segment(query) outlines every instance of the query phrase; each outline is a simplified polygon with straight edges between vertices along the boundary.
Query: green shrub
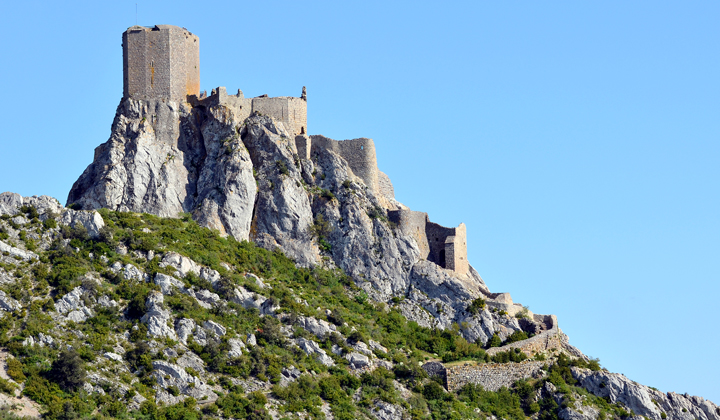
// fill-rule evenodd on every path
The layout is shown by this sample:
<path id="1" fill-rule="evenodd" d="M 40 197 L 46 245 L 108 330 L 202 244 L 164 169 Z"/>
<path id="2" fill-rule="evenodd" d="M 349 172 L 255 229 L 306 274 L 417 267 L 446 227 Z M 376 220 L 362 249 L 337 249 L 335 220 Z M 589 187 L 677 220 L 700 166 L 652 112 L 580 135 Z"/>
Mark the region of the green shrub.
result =
<path id="1" fill-rule="evenodd" d="M 11 357 L 6 358 L 7 369 L 7 373 L 10 378 L 19 383 L 25 382 L 26 378 L 23 372 L 23 367 L 21 362 L 18 359 Z"/>
<path id="2" fill-rule="evenodd" d="M 67 390 L 74 390 L 83 385 L 86 374 L 83 361 L 75 350 L 62 350 L 57 359 L 52 363 L 52 367 L 49 373 L 49 378 Z"/>
<path id="3" fill-rule="evenodd" d="M 57 223 L 55 219 L 53 218 L 47 218 L 43 223 L 43 227 L 46 229 L 53 229 L 57 227 Z"/>
<path id="4" fill-rule="evenodd" d="M 14 384 L 6 379 L 0 378 L 0 392 L 6 393 L 6 394 L 14 396 L 14 393 L 18 386 Z"/>
<path id="5" fill-rule="evenodd" d="M 433 381 L 434 382 L 430 382 L 423 387 L 422 393 L 424 397 L 428 400 L 437 400 L 443 398 L 445 391 L 443 387 L 439 384 Z"/>
<path id="6" fill-rule="evenodd" d="M 507 344 L 528 339 L 528 334 L 521 330 L 516 330 L 504 341 L 503 345 Z"/>
<path id="7" fill-rule="evenodd" d="M 289 175 L 289 171 L 285 162 L 281 160 L 277 160 L 275 163 L 277 168 L 282 175 Z"/>
<path id="8" fill-rule="evenodd" d="M 478 314 L 484 309 L 486 305 L 486 301 L 485 300 L 481 298 L 476 298 L 478 299 L 473 300 L 471 304 L 468 306 L 466 310 L 473 315 L 477 315 Z"/>
<path id="9" fill-rule="evenodd" d="M 512 362 L 517 363 L 527 359 L 527 355 L 518 348 L 514 348 L 503 352 L 499 352 L 492 356 L 491 360 L 496 363 L 507 363 Z"/>
<path id="10" fill-rule="evenodd" d="M 471 384 L 467 384 L 458 391 L 458 395 L 461 400 L 472 403 L 485 413 L 490 413 L 498 418 L 518 420 L 524 420 L 525 416 L 523 411 L 520 406 L 520 399 L 518 395 L 514 395 L 511 391 L 504 387 L 496 392 L 486 391 L 479 385 Z"/>
<path id="11" fill-rule="evenodd" d="M 502 345 L 502 341 L 496 332 L 487 343 L 486 346 L 488 348 L 494 347 L 498 347 Z"/>

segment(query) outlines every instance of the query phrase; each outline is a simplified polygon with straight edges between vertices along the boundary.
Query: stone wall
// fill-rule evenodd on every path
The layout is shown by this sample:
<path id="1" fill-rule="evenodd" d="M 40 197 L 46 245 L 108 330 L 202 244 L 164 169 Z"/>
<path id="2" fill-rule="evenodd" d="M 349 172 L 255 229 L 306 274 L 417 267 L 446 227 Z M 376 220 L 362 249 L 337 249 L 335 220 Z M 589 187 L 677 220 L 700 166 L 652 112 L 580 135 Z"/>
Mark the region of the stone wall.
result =
<path id="1" fill-rule="evenodd" d="M 145 100 L 168 100 L 185 102 L 188 95 L 199 95 L 199 38 L 183 28 L 169 25 L 158 25 L 153 27 L 134 26 L 123 32 L 123 51 L 124 97 Z"/>
<path id="2" fill-rule="evenodd" d="M 509 387 L 518 380 L 541 376 L 542 369 L 546 362 L 538 361 L 524 361 L 520 363 L 506 363 L 500 364 L 492 363 L 475 365 L 470 363 L 446 367 L 446 387 L 448 391 L 455 391 L 470 383 L 481 385 L 485 390 L 496 391 L 503 387 Z"/>
<path id="3" fill-rule="evenodd" d="M 427 225 L 429 221 L 427 213 L 409 210 L 393 210 L 388 212 L 388 216 L 389 220 L 397 224 L 398 228 L 404 235 L 413 237 L 418 245 L 420 252 L 419 258 L 427 260 L 430 252 L 426 230 Z"/>
<path id="4" fill-rule="evenodd" d="M 494 355 L 498 353 L 512 349 L 518 348 L 524 352 L 528 357 L 533 357 L 535 354 L 544 352 L 551 349 L 563 349 L 564 337 L 558 326 L 556 315 L 537 315 L 533 315 L 534 321 L 542 324 L 548 329 L 528 339 L 509 344 L 501 347 L 493 347 L 486 351 L 490 355 Z"/>
<path id="5" fill-rule="evenodd" d="M 305 134 L 301 135 L 296 135 L 295 140 L 296 149 L 298 154 L 301 159 L 310 159 L 311 145 L 311 139 L 308 135 Z"/>
<path id="6" fill-rule="evenodd" d="M 357 176 L 363 180 L 365 184 L 376 196 L 380 196 L 380 191 L 378 177 L 379 171 L 377 167 L 376 152 L 373 140 L 365 138 L 337 141 L 321 135 L 312 135 L 312 150 L 319 148 L 330 150 L 338 154 L 347 161 L 353 174 Z"/>
<path id="7" fill-rule="evenodd" d="M 397 224 L 399 229 L 405 234 L 411 236 L 415 239 L 420 251 L 419 257 L 435 263 L 440 266 L 453 271 L 458 274 L 466 274 L 470 268 L 467 260 L 466 227 L 462 222 L 457 228 L 448 228 L 429 221 L 427 213 L 408 210 L 389 210 L 388 219 Z"/>
<path id="8" fill-rule="evenodd" d="M 395 198 L 393 185 L 390 179 L 386 174 L 381 171 L 378 171 L 378 179 L 380 192 L 386 199 L 390 200 L 394 200 Z"/>
<path id="9" fill-rule="evenodd" d="M 232 110 L 237 120 L 242 121 L 255 112 L 271 117 L 282 124 L 283 126 L 293 138 L 307 132 L 307 102 L 301 98 L 291 97 L 267 97 L 245 98 L 241 90 L 234 95 L 228 95 L 225 87 L 219 87 L 212 90 L 211 95 L 205 98 L 192 98 L 191 101 L 194 106 L 211 106 L 224 105 Z"/>
<path id="10" fill-rule="evenodd" d="M 454 236 L 448 236 L 445 240 L 445 268 L 452 270 L 459 274 L 467 274 L 469 266 L 467 259 L 466 226 L 462 222 L 455 230 Z"/>
<path id="11" fill-rule="evenodd" d="M 307 103 L 304 99 L 293 97 L 257 97 L 252 99 L 252 111 L 269 116 L 283 123 L 286 129 L 292 137 L 303 134 L 307 134 Z"/>

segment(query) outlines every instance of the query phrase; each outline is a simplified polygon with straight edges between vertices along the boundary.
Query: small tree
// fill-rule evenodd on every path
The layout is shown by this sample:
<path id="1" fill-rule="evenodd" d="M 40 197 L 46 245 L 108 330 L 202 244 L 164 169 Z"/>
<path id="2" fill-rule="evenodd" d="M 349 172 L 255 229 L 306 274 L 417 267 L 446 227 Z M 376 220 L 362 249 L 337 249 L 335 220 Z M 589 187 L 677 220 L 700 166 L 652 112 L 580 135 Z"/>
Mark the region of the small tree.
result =
<path id="1" fill-rule="evenodd" d="M 499 347 L 502 343 L 502 341 L 496 332 L 488 342 L 486 346 L 489 348 L 494 347 Z"/>
<path id="2" fill-rule="evenodd" d="M 63 350 L 58 357 L 53 363 L 49 375 L 51 379 L 57 383 L 63 388 L 69 390 L 74 390 L 82 386 L 85 380 L 86 372 L 83 361 L 75 350 Z"/>

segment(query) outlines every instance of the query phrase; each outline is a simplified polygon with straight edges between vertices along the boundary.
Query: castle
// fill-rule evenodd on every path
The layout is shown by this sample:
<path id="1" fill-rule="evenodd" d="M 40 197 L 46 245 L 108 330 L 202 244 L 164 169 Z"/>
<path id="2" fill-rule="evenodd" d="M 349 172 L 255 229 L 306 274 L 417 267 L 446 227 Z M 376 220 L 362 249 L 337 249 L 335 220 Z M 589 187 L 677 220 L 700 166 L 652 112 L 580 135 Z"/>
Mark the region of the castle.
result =
<path id="1" fill-rule="evenodd" d="M 345 159 L 351 169 L 380 200 L 386 208 L 389 220 L 395 223 L 400 231 L 414 238 L 420 250 L 420 256 L 458 274 L 465 275 L 470 268 L 467 259 L 466 228 L 462 222 L 457 228 L 447 228 L 431 222 L 426 213 L 409 210 L 395 200 L 393 187 L 389 177 L 378 170 L 375 147 L 372 139 L 362 138 L 338 141 L 319 135 L 307 135 L 307 98 L 304 86 L 300 97 L 261 97 L 246 98 L 240 90 L 234 95 L 229 95 L 225 87 L 218 87 L 212 90 L 210 95 L 200 91 L 200 81 L 199 38 L 186 29 L 170 25 L 157 25 L 153 27 L 132 26 L 123 33 L 124 98 L 148 101 L 163 101 L 186 102 L 195 107 L 209 107 L 221 105 L 231 109 L 239 121 L 256 112 L 271 117 L 285 128 L 295 139 L 295 146 L 300 159 L 310 159 L 315 151 L 320 149 L 331 150 Z"/>

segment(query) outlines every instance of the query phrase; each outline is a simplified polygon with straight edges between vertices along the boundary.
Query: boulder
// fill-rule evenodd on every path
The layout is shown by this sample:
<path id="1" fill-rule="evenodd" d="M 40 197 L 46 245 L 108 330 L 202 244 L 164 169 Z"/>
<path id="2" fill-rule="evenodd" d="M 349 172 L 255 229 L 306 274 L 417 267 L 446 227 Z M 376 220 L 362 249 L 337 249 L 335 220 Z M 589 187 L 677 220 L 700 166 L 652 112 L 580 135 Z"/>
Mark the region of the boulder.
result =
<path id="1" fill-rule="evenodd" d="M 100 236 L 100 231 L 105 225 L 102 216 L 96 211 L 78 211 L 70 209 L 66 209 L 62 215 L 58 218 L 58 222 L 62 224 L 74 227 L 79 225 L 85 228 L 91 238 L 96 238 Z"/>
<path id="2" fill-rule="evenodd" d="M 21 259 L 24 261 L 38 260 L 38 256 L 33 252 L 24 250 L 11 246 L 4 242 L 0 240 L 0 254 L 4 253 L 8 253 L 12 257 L 16 257 Z"/>
<path id="3" fill-rule="evenodd" d="M 171 318 L 171 315 L 169 311 L 163 307 L 163 295 L 161 292 L 151 291 L 146 301 L 146 312 L 141 319 L 141 322 L 147 325 L 148 331 L 148 336 L 158 338 L 164 337 L 177 340 L 177 336 L 174 330 L 167 325 Z"/>
<path id="4" fill-rule="evenodd" d="M 8 312 L 12 312 L 21 309 L 22 305 L 18 301 L 7 295 L 4 291 L 0 290 L 0 310 Z"/>
<path id="5" fill-rule="evenodd" d="M 313 341 L 302 338 L 297 338 L 295 342 L 306 354 L 314 356 L 321 363 L 327 366 L 333 366 L 334 362 L 330 356 L 328 356 L 325 350 L 321 349 L 317 343 Z"/>
<path id="6" fill-rule="evenodd" d="M 368 367 L 370 364 L 370 358 L 366 355 L 357 352 L 353 352 L 346 355 L 345 358 L 349 361 L 350 365 L 353 369 L 360 369 Z"/>

